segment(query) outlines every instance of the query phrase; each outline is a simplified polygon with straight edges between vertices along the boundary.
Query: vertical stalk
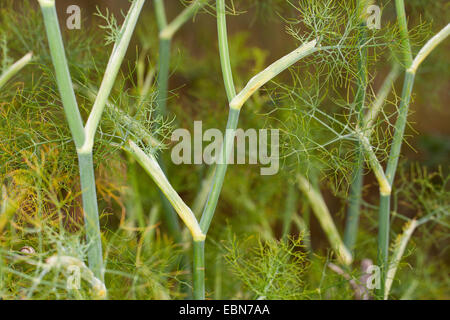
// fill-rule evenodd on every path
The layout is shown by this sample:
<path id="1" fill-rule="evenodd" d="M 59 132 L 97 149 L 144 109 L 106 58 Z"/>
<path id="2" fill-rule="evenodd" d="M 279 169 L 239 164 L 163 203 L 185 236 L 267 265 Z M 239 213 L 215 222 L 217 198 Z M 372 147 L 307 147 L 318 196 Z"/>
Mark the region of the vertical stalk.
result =
<path id="1" fill-rule="evenodd" d="M 217 163 L 214 177 L 206 204 L 203 210 L 202 217 L 200 221 L 200 227 L 203 233 L 206 235 L 208 231 L 217 206 L 228 166 L 229 159 L 234 146 L 234 139 L 236 130 L 239 120 L 240 109 L 236 109 L 230 108 L 227 125 L 225 132 L 225 138 L 223 143 L 222 150 Z M 194 254 L 198 254 L 196 259 L 194 255 L 194 297 L 197 299 L 203 299 L 205 295 L 205 285 L 204 281 L 205 263 L 204 259 L 206 254 L 204 252 L 205 248 L 204 243 L 200 244 L 194 242 Z M 203 253 L 196 252 L 201 250 Z M 203 275 L 199 273 L 203 271 Z M 201 279 L 204 282 L 200 282 Z M 204 292 L 201 295 L 200 292 Z M 197 281 L 195 280 L 197 276 Z"/>
<path id="2" fill-rule="evenodd" d="M 360 209 L 361 209 L 363 179 L 364 161 L 364 155 L 360 142 L 358 142 L 356 160 L 353 179 L 350 189 L 349 204 L 347 214 L 347 218 L 344 236 L 344 243 L 349 250 L 353 250 L 356 242 L 359 224 Z M 368 51 L 365 45 L 367 38 L 367 28 L 365 23 L 363 20 L 360 25 L 361 29 L 358 38 L 358 44 L 361 46 L 359 55 L 358 66 L 357 87 L 358 85 L 357 93 L 355 99 L 356 109 L 358 121 L 358 126 L 361 126 L 363 120 L 364 106 L 366 98 L 367 82 L 367 69 Z M 358 1 L 360 7 L 362 6 L 362 2 Z"/>
<path id="3" fill-rule="evenodd" d="M 289 234 L 293 219 L 293 217 L 296 213 L 297 207 L 298 193 L 296 189 L 295 184 L 289 184 L 286 199 L 286 203 L 284 212 L 283 216 L 283 220 L 282 239 L 286 239 L 290 235 Z"/>
<path id="4" fill-rule="evenodd" d="M 167 20 L 164 5 L 163 0 L 154 0 L 153 3 L 154 3 L 156 16 L 157 23 L 159 30 L 162 30 L 167 24 Z"/>
<path id="5" fill-rule="evenodd" d="M 226 129 L 225 138 L 223 144 L 222 150 L 217 162 L 214 178 L 205 208 L 204 208 L 200 222 L 200 227 L 204 235 L 206 235 L 209 229 L 218 201 L 222 188 L 230 156 L 234 146 L 234 138 L 239 118 L 240 110 L 231 108 L 230 111 Z M 194 242 L 194 259 L 193 263 L 194 277 L 194 299 L 204 299 L 205 295 L 205 285 L 204 281 L 205 265 L 204 241 L 200 242 Z"/>
<path id="6" fill-rule="evenodd" d="M 53 63 L 55 70 L 57 82 L 65 113 L 77 150 L 78 155 L 81 189 L 86 231 L 86 237 L 88 244 L 88 259 L 90 267 L 96 277 L 103 280 L 103 265 L 102 250 L 98 211 L 95 186 L 95 181 L 92 156 L 92 149 L 85 152 L 80 151 L 85 141 L 85 133 L 74 91 L 66 58 L 54 0 L 39 0 L 41 6 Z"/>
<path id="7" fill-rule="evenodd" d="M 223 267 L 222 254 L 219 252 L 217 255 L 215 263 L 215 274 L 214 295 L 214 299 L 217 300 L 221 300 L 222 298 L 222 287 L 223 271 Z"/>
<path id="8" fill-rule="evenodd" d="M 155 0 L 154 3 L 158 28 L 160 32 L 159 39 L 159 61 L 157 79 L 157 97 L 156 101 L 158 114 L 162 115 L 166 115 L 166 110 L 168 94 L 168 85 L 170 68 L 171 50 L 171 38 L 165 39 L 161 38 L 161 31 L 167 27 L 167 20 L 163 0 Z M 165 220 L 168 230 L 176 242 L 181 242 L 180 228 L 176 214 L 169 202 L 159 189 L 159 196 L 161 200 Z M 162 156 L 158 161 L 164 173 L 167 172 Z"/>
<path id="9" fill-rule="evenodd" d="M 194 262 L 193 277 L 194 299 L 199 300 L 205 300 L 205 254 L 204 249 L 205 241 L 193 241 L 193 254 Z"/>
<path id="10" fill-rule="evenodd" d="M 398 117 L 395 126 L 395 131 L 390 152 L 386 172 L 386 176 L 390 184 L 392 185 L 394 181 L 395 175 L 399 160 L 404 133 L 406 125 L 409 108 L 413 86 L 414 85 L 415 73 L 408 70 L 405 75 L 405 78 L 402 93 L 402 99 L 400 104 Z"/>
<path id="11" fill-rule="evenodd" d="M 400 34 L 401 52 L 403 56 L 403 62 L 406 70 L 411 65 L 413 60 L 408 31 L 407 20 L 405 11 L 404 0 L 395 0 L 395 4 L 397 16 L 397 21 L 399 28 Z"/>
<path id="12" fill-rule="evenodd" d="M 399 112 L 394 130 L 394 135 L 386 169 L 386 176 L 390 185 L 393 185 L 400 155 L 411 97 L 416 71 L 425 58 L 443 41 L 450 35 L 450 23 L 445 27 L 425 44 L 413 61 L 409 44 L 409 40 L 407 32 L 406 19 L 404 8 L 404 4 L 402 0 L 396 0 L 397 11 L 398 15 L 398 22 L 400 26 L 402 41 L 402 47 L 404 58 L 407 62 L 406 66 L 406 70 Z M 390 196 L 380 194 L 379 222 L 378 249 L 378 260 L 381 267 L 381 288 L 377 291 L 377 296 L 381 299 L 387 294 L 385 288 L 388 269 L 390 209 Z"/>
<path id="13" fill-rule="evenodd" d="M 198 217 L 200 216 L 203 210 L 208 198 L 209 192 L 215 173 L 215 166 L 214 166 L 210 168 L 209 169 L 206 175 L 203 179 L 200 186 L 199 191 L 198 189 L 196 197 L 194 200 L 192 205 L 192 209 L 195 215 Z"/>
<path id="14" fill-rule="evenodd" d="M 60 29 L 54 0 L 39 0 L 42 11 L 52 59 L 56 75 L 56 79 L 64 110 L 68 124 L 77 148 L 81 148 L 84 142 L 85 138 L 83 123 L 78 107 L 69 70 Z"/>
<path id="15" fill-rule="evenodd" d="M 171 51 L 170 53 L 171 45 L 171 39 L 160 39 L 159 44 L 159 63 L 157 81 L 158 81 L 157 102 L 157 106 L 159 114 L 164 115 L 166 114 L 166 109 L 168 94 L 168 82 L 170 67 Z"/>
<path id="16" fill-rule="evenodd" d="M 361 202 L 362 198 L 363 176 L 363 166 L 364 160 L 363 153 L 358 149 L 357 161 L 354 172 L 353 179 L 350 189 L 349 199 L 349 203 L 344 234 L 344 243 L 348 249 L 352 251 L 354 249 L 357 237 L 359 225 L 359 221 Z"/>
<path id="17" fill-rule="evenodd" d="M 401 148 L 406 122 L 414 79 L 414 74 L 406 71 L 398 117 L 395 126 L 395 131 L 386 171 L 386 176 L 391 186 L 393 185 L 394 178 L 400 154 Z M 388 266 L 389 252 L 390 213 L 390 195 L 384 195 L 380 194 L 379 215 L 378 248 L 378 263 L 381 269 L 381 288 L 377 291 L 377 296 L 382 299 L 384 296 L 386 279 Z M 397 21 L 399 26 L 400 32 L 403 60 L 406 70 L 412 65 L 412 55 L 409 38 L 404 4 L 404 0 L 395 0 L 397 15 Z"/>
<path id="18" fill-rule="evenodd" d="M 395 126 L 395 130 L 393 139 L 386 170 L 386 176 L 391 186 L 393 185 L 395 175 L 400 155 L 409 107 L 415 75 L 416 74 L 410 72 L 406 72 L 399 111 L 398 117 Z M 389 243 L 390 221 L 390 195 L 380 195 L 379 215 L 378 250 L 378 263 L 381 268 L 381 287 L 378 294 L 381 299 L 384 296 L 389 256 Z"/>
<path id="19" fill-rule="evenodd" d="M 226 129 L 225 137 L 222 148 L 221 154 L 219 157 L 219 163 L 217 163 L 209 195 L 202 214 L 200 225 L 202 232 L 206 235 L 209 229 L 218 202 L 227 168 L 227 164 L 234 144 L 235 131 L 239 120 L 240 109 L 236 109 L 230 108 Z M 232 99 L 236 96 L 236 92 L 233 79 L 228 45 L 225 6 L 225 0 L 217 0 L 216 3 L 219 50 L 224 83 L 229 103 L 231 103 Z M 205 270 L 204 251 L 204 243 L 194 243 L 194 299 L 205 299 L 205 291 L 204 274 Z"/>
<path id="20" fill-rule="evenodd" d="M 216 171 L 209 195 L 200 222 L 200 226 L 203 233 L 206 237 L 218 202 L 227 169 L 227 164 L 234 146 L 234 138 L 239 118 L 240 110 L 247 100 L 262 86 L 301 59 L 309 55 L 318 50 L 316 47 L 317 41 L 313 40 L 301 46 L 295 50 L 276 61 L 251 79 L 243 90 L 239 94 L 234 96 L 229 103 L 230 110 L 223 144 L 221 154 L 218 158 L 219 162 L 216 167 Z M 232 88 L 232 76 L 227 43 L 224 39 L 227 35 L 224 16 L 225 12 L 224 0 L 217 0 L 218 32 L 218 37 L 221 38 L 219 45 L 222 67 L 226 69 L 223 72 L 225 76 L 224 80 L 226 88 Z M 194 260 L 194 270 L 196 270 L 199 264 L 204 268 L 204 261 L 198 261 Z M 233 96 L 232 91 L 226 94 L 230 97 Z M 194 287 L 194 291 L 199 289 Z M 222 57 L 225 55 L 229 57 Z"/>
<path id="21" fill-rule="evenodd" d="M 82 197 L 86 232 L 86 236 L 88 244 L 88 259 L 89 267 L 96 277 L 100 279 L 103 283 L 104 279 L 103 268 L 102 248 L 98 209 L 96 191 L 92 152 L 87 153 L 78 153 L 79 167 L 81 187 L 83 196 Z"/>
<path id="22" fill-rule="evenodd" d="M 213 183 L 200 221 L 201 228 L 204 234 L 208 232 L 218 201 L 221 192 L 231 153 L 233 149 L 235 133 L 239 118 L 240 110 L 231 108 L 230 111 L 227 124 L 225 136 L 221 153 L 219 156 Z"/>
<path id="23" fill-rule="evenodd" d="M 145 220 L 144 210 L 142 204 L 142 202 L 139 185 L 139 180 L 137 172 L 137 167 L 136 163 L 132 157 L 128 155 L 127 159 L 128 165 L 127 172 L 128 178 L 128 182 L 131 188 L 130 193 L 128 196 L 128 206 L 132 213 L 132 222 L 133 226 L 140 226 L 138 227 L 144 230 L 147 224 Z"/>
<path id="24" fill-rule="evenodd" d="M 42 10 L 52 59 L 55 70 L 58 87 L 66 116 L 74 141 L 78 155 L 83 206 L 86 226 L 86 236 L 88 244 L 88 254 L 89 266 L 96 277 L 103 280 L 103 264 L 101 238 L 94 172 L 92 155 L 95 133 L 99 124 L 101 116 L 125 55 L 145 0 L 134 0 L 132 3 L 110 57 L 102 83 L 85 127 L 81 117 L 75 95 L 65 54 L 64 47 L 55 6 L 55 0 L 38 0 Z"/>
<path id="25" fill-rule="evenodd" d="M 232 72 L 229 52 L 227 30 L 225 4 L 225 0 L 216 0 L 217 20 L 218 38 L 221 66 L 225 88 L 229 103 L 236 96 L 236 92 L 234 84 Z"/>

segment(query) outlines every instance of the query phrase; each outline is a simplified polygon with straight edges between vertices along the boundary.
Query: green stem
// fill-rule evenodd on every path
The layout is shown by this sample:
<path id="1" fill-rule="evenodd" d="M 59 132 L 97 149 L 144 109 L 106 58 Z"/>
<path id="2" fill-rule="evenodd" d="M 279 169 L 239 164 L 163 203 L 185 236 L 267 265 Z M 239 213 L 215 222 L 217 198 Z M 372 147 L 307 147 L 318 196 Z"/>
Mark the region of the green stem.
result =
<path id="1" fill-rule="evenodd" d="M 227 164 L 234 146 L 235 133 L 239 118 L 240 110 L 245 103 L 251 96 L 255 92 L 262 86 L 302 58 L 318 50 L 315 48 L 317 41 L 314 40 L 303 45 L 275 62 L 251 79 L 243 90 L 231 100 L 229 104 L 230 108 L 224 140 L 221 153 L 219 157 L 214 178 L 208 198 L 200 222 L 200 226 L 203 233 L 206 236 L 215 212 L 227 169 Z M 227 68 L 223 72 L 226 76 L 224 80 L 226 88 L 231 88 L 232 84 L 231 67 L 229 63 L 229 57 L 228 47 L 224 39 L 227 35 L 224 16 L 224 3 L 218 3 L 218 36 L 221 40 L 220 51 L 222 67 Z M 227 95 L 232 96 L 232 90 Z M 201 288 L 204 290 L 204 283 Z M 224 0 L 216 0 L 219 2 Z M 194 273 L 196 272 L 194 267 Z"/>
<path id="2" fill-rule="evenodd" d="M 66 57 L 54 0 L 39 0 L 42 11 L 50 49 L 50 51 L 56 75 L 56 79 L 67 121 L 77 149 L 83 145 L 85 138 L 83 123 L 79 110 L 74 91 Z"/>
<path id="3" fill-rule="evenodd" d="M 167 25 L 167 20 L 165 11 L 164 4 L 163 0 L 154 0 L 153 2 L 155 6 L 156 19 L 157 21 L 158 29 L 161 30 Z"/>
<path id="4" fill-rule="evenodd" d="M 406 70 L 399 112 L 394 130 L 394 135 L 386 169 L 386 176 L 390 184 L 393 185 L 401 150 L 404 135 L 415 76 L 417 69 L 426 57 L 431 53 L 433 49 L 450 35 L 450 23 L 426 43 L 414 60 L 410 59 L 410 48 L 407 47 L 404 53 L 405 58 L 408 62 Z M 381 267 L 381 289 L 377 291 L 377 296 L 381 299 L 386 296 L 385 286 L 387 277 L 389 253 L 390 203 L 390 196 L 380 196 L 379 220 L 378 251 L 378 260 Z M 403 1 L 401 0 L 396 0 L 398 16 L 398 21 L 400 26 L 402 41 L 406 46 L 409 45 L 409 39 L 403 39 L 407 36 L 407 29 Z"/>
<path id="5" fill-rule="evenodd" d="M 231 65 L 229 53 L 226 18 L 225 0 L 216 0 L 217 17 L 218 39 L 220 56 L 222 73 L 223 73 L 223 78 L 228 99 L 230 103 L 236 95 L 236 90 L 234 84 Z"/>
<path id="6" fill-rule="evenodd" d="M 103 263 L 101 241 L 95 183 L 94 171 L 92 157 L 92 149 L 87 152 L 80 152 L 80 149 L 84 143 L 85 139 L 85 135 L 82 121 L 73 88 L 65 53 L 54 1 L 52 0 L 39 0 L 44 18 L 52 59 L 56 74 L 56 78 L 66 116 L 78 153 L 80 177 L 82 192 L 82 198 L 84 214 L 85 218 L 86 236 L 88 244 L 88 257 L 89 265 L 96 277 L 103 280 Z"/>
<path id="7" fill-rule="evenodd" d="M 85 127 L 86 138 L 82 147 L 83 151 L 93 150 L 94 138 L 103 112 L 116 79 L 133 34 L 145 0 L 134 0 L 130 8 L 120 32 L 120 35 L 115 44 L 111 55 L 100 87 L 95 101 Z"/>
<path id="8" fill-rule="evenodd" d="M 306 177 L 299 174 L 297 177 L 299 187 L 308 199 L 314 214 L 319 222 L 329 241 L 331 246 L 337 255 L 340 262 L 346 265 L 350 265 L 353 259 L 351 254 L 341 239 L 341 238 L 327 206 L 320 191 L 315 188 Z"/>
<path id="9" fill-rule="evenodd" d="M 235 131 L 238 123 L 240 110 L 235 109 L 230 109 L 226 132 L 221 153 L 218 159 L 220 161 L 216 164 L 216 168 L 214 178 L 208 198 L 200 222 L 200 227 L 204 235 L 206 236 L 213 218 L 218 201 L 222 188 L 227 168 L 227 163 L 234 146 Z M 204 272 L 205 267 L 204 254 L 204 241 L 201 244 L 194 242 L 194 299 L 204 299 L 205 295 Z"/>
<path id="10" fill-rule="evenodd" d="M 362 198 L 363 176 L 363 171 L 364 157 L 362 152 L 358 150 L 357 160 L 357 164 L 356 164 L 353 178 L 350 190 L 349 199 L 349 204 L 344 235 L 344 243 L 347 248 L 352 251 L 355 245 L 357 237 L 359 224 L 360 209 Z"/>
<path id="11" fill-rule="evenodd" d="M 115 44 L 100 88 L 86 126 L 84 128 L 76 99 L 66 58 L 54 0 L 39 0 L 43 15 L 52 59 L 56 74 L 56 78 L 66 116 L 77 150 L 79 162 L 80 178 L 82 190 L 83 205 L 86 227 L 86 234 L 88 245 L 88 255 L 89 265 L 96 277 L 103 279 L 103 263 L 99 219 L 92 154 L 95 133 L 105 106 L 123 60 L 145 0 L 135 0 L 132 4 L 122 27 L 120 35 Z"/>
<path id="12" fill-rule="evenodd" d="M 349 250 L 353 250 L 356 242 L 359 224 L 359 219 L 361 207 L 363 182 L 364 156 L 360 141 L 358 144 L 354 175 L 350 189 L 349 202 L 346 225 L 344 235 L 344 243 Z M 358 41 L 360 46 L 362 46 L 359 57 L 358 64 L 358 75 L 357 80 L 358 90 L 355 98 L 356 110 L 358 117 L 358 125 L 361 125 L 363 118 L 367 87 L 367 65 L 368 53 L 367 49 L 364 45 L 367 39 L 367 28 L 364 22 L 362 23 Z"/>
<path id="13" fill-rule="evenodd" d="M 148 225 L 151 229 L 147 231 L 144 235 L 144 244 L 147 249 L 151 249 L 152 244 L 154 240 L 155 234 L 156 229 L 155 226 L 157 223 L 160 216 L 160 207 L 156 205 L 155 204 L 150 211 L 149 216 L 149 220 Z"/>
<path id="14" fill-rule="evenodd" d="M 167 179 L 158 162 L 152 154 L 146 153 L 137 145 L 133 141 L 129 140 L 125 150 L 131 154 L 135 158 L 154 181 L 170 202 L 175 210 L 188 228 L 189 229 L 194 240 L 199 241 L 203 241 L 205 237 L 201 230 L 196 218 L 189 207 L 184 202 Z"/>
<path id="15" fill-rule="evenodd" d="M 408 31 L 407 20 L 405 11 L 404 0 L 395 0 L 395 3 L 397 15 L 397 20 L 400 32 L 401 51 L 403 56 L 403 62 L 406 67 L 405 70 L 411 66 L 413 60 L 412 57 L 412 53 L 411 48 Z"/>
<path id="16" fill-rule="evenodd" d="M 370 140 L 375 127 L 374 126 L 375 122 L 385 103 L 388 96 L 392 89 L 392 87 L 399 75 L 401 70 L 399 64 L 394 64 L 389 74 L 385 79 L 376 96 L 375 100 L 368 109 L 363 122 L 363 128 L 365 136 Z"/>
<path id="17" fill-rule="evenodd" d="M 384 299 L 387 300 L 389 295 L 390 290 L 397 270 L 404 253 L 407 245 L 413 233 L 418 226 L 418 221 L 414 219 L 408 222 L 407 222 L 403 229 L 401 236 L 397 240 L 394 246 L 393 253 L 392 257 L 389 264 L 389 268 L 387 272 L 384 295 Z"/>
<path id="18" fill-rule="evenodd" d="M 0 89 L 15 75 L 27 65 L 31 60 L 33 56 L 34 55 L 30 52 L 23 57 L 12 65 L 0 75 Z"/>
<path id="19" fill-rule="evenodd" d="M 135 161 L 129 154 L 127 158 L 128 160 L 128 180 L 131 188 L 130 193 L 128 199 L 128 206 L 131 211 L 131 217 L 133 226 L 140 226 L 138 227 L 144 230 L 147 224 L 145 218 L 140 191 L 139 184 L 139 180 L 137 172 L 138 169 Z"/>
<path id="20" fill-rule="evenodd" d="M 209 169 L 205 178 L 202 180 L 201 185 L 197 193 L 192 205 L 192 210 L 196 216 L 198 218 L 201 214 L 207 201 L 210 189 L 215 175 L 215 171 L 216 167 L 214 166 L 210 168 Z"/>
<path id="21" fill-rule="evenodd" d="M 217 160 L 219 160 L 216 166 L 216 171 L 209 195 L 200 222 L 200 226 L 204 234 L 206 235 L 209 229 L 218 201 L 222 188 L 230 156 L 234 146 L 235 133 L 239 118 L 240 110 L 236 109 L 230 109 L 226 130 L 225 136 L 221 153 Z"/>
<path id="22" fill-rule="evenodd" d="M 160 39 L 171 39 L 173 36 L 181 27 L 184 24 L 201 8 L 206 5 L 209 0 L 195 0 L 192 4 L 187 7 L 171 22 L 164 27 L 160 32 Z M 160 13 L 157 11 L 158 15 Z"/>
<path id="23" fill-rule="evenodd" d="M 297 208 L 298 193 L 296 189 L 295 184 L 289 184 L 286 199 L 286 203 L 284 212 L 283 217 L 283 222 L 282 239 L 287 239 L 288 236 L 290 231 L 293 219 L 293 216 L 296 214 Z"/>
<path id="24" fill-rule="evenodd" d="M 157 105 L 158 111 L 160 115 L 165 115 L 168 95 L 168 86 L 170 66 L 171 52 L 170 53 L 171 45 L 171 39 L 160 39 L 159 44 L 159 61 L 158 76 L 157 78 L 158 82 Z"/>
<path id="25" fill-rule="evenodd" d="M 393 184 L 395 175 L 397 168 L 401 150 L 407 119 L 413 86 L 414 84 L 415 74 L 407 70 L 405 77 L 398 117 L 395 126 L 395 130 L 393 139 L 386 170 L 386 176 L 388 180 L 391 185 Z"/>
<path id="26" fill-rule="evenodd" d="M 214 295 L 214 299 L 217 300 L 221 300 L 222 298 L 222 291 L 223 269 L 222 254 L 219 252 L 216 257 L 215 266 L 215 274 Z"/>
<path id="27" fill-rule="evenodd" d="M 92 153 L 78 153 L 81 187 L 83 196 L 82 196 L 86 233 L 86 237 L 88 245 L 88 260 L 90 268 L 96 277 L 104 281 L 103 270 L 102 245 L 101 238 L 98 209 L 96 191 L 95 178 L 93 164 L 93 157 Z"/>
<path id="28" fill-rule="evenodd" d="M 395 130 L 386 171 L 386 176 L 391 186 L 393 185 L 395 175 L 400 155 L 409 107 L 415 75 L 412 73 L 406 72 L 398 117 L 395 126 Z M 388 266 L 389 252 L 390 213 L 390 195 L 380 195 L 379 216 L 378 251 L 378 260 L 381 270 L 381 287 L 379 291 L 378 296 L 382 298 L 384 295 L 384 291 Z"/>
<path id="29" fill-rule="evenodd" d="M 159 41 L 159 60 L 157 80 L 157 110 L 158 114 L 164 116 L 167 112 L 167 104 L 169 85 L 170 62 L 171 58 L 171 39 L 173 34 L 168 38 L 161 37 L 162 31 L 168 26 L 167 21 L 164 4 L 163 0 L 154 0 L 155 8 L 155 12 L 158 28 L 160 32 Z M 159 196 L 161 200 L 165 221 L 169 232 L 177 243 L 182 240 L 180 234 L 181 234 L 176 212 L 174 210 L 167 199 L 161 191 L 159 191 Z M 165 164 L 163 158 L 159 158 L 159 164 L 164 173 L 167 173 Z"/>
<path id="30" fill-rule="evenodd" d="M 393 185 L 394 178 L 399 159 L 409 106 L 415 74 L 406 71 L 398 117 L 395 126 L 394 136 L 386 170 L 386 176 L 391 186 Z M 389 252 L 390 216 L 390 195 L 383 195 L 380 193 L 378 237 L 378 263 L 381 269 L 381 287 L 377 292 L 377 297 L 381 299 L 384 297 L 386 279 L 388 266 Z M 401 49 L 406 70 L 412 65 L 412 56 L 404 4 L 404 0 L 395 0 L 397 15 L 397 21 L 399 26 L 400 32 Z"/>
<path id="31" fill-rule="evenodd" d="M 222 188 L 224 179 L 226 173 L 228 160 L 230 156 L 234 143 L 235 132 L 239 118 L 240 110 L 231 108 L 229 112 L 225 136 L 219 161 L 216 166 L 210 192 L 200 221 L 200 226 L 204 234 L 206 235 L 212 220 Z M 220 57 L 224 83 L 229 103 L 236 95 L 233 79 L 228 46 L 227 32 L 224 0 L 216 0 L 217 10 L 217 18 L 218 36 Z M 205 271 L 204 250 L 204 242 L 194 242 L 194 299 L 201 300 L 205 299 L 205 282 L 204 275 Z"/>
<path id="32" fill-rule="evenodd" d="M 199 300 L 205 300 L 205 256 L 204 249 L 205 241 L 193 241 L 193 258 L 194 256 L 193 265 L 193 285 L 194 299 Z"/>
<path id="33" fill-rule="evenodd" d="M 249 80 L 246 86 L 234 97 L 230 103 L 230 108 L 235 109 L 241 109 L 245 103 L 255 92 L 282 72 L 300 60 L 322 49 L 316 47 L 318 40 L 312 40 L 312 41 L 305 43 L 293 51 L 276 61 Z"/>

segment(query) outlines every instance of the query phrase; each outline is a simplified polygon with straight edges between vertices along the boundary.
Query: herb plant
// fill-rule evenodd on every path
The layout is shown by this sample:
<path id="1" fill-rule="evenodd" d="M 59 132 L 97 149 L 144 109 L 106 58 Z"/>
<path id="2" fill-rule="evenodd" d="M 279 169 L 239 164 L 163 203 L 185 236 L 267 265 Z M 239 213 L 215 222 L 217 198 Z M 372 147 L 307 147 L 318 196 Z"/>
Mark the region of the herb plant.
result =
<path id="1" fill-rule="evenodd" d="M 445 104 L 445 99 L 427 89 L 428 83 L 445 87 L 445 41 L 450 33 L 450 24 L 439 15 L 439 6 L 423 6 L 420 1 L 309 1 L 264 0 L 243 2 L 219 0 L 165 1 L 132 0 L 116 8 L 127 8 L 120 28 L 115 8 L 97 9 L 83 31 L 66 31 L 61 26 L 54 0 L 37 0 L 41 10 L 37 15 L 30 4 L 10 1 L 0 4 L 0 184 L 0 297 L 8 299 L 208 299 L 339 299 L 442 298 L 448 296 L 447 262 L 443 259 L 448 228 L 448 171 L 446 138 L 420 146 L 410 136 L 408 125 L 414 129 L 410 105 Z M 170 156 L 172 130 L 192 126 L 195 120 L 224 134 L 212 164 L 176 165 Z M 269 145 L 279 151 L 280 170 L 274 176 L 259 175 L 254 165 L 231 165 L 240 128 L 278 130 L 280 141 L 271 140 Z M 413 161 L 405 142 L 422 152 L 428 147 L 431 161 Z M 428 288 L 405 272 L 406 261 L 415 267 L 415 276 L 429 279 Z M 372 14 L 375 6 L 381 4 L 382 26 L 373 28 Z M 73 267 L 80 271 L 79 284 L 69 286 Z M 370 270 L 380 270 L 374 286 L 369 286 Z M 245 150 L 245 160 L 253 155 Z M 424 241 L 415 243 L 416 234 Z M 277 38 L 269 36 L 273 29 Z"/>

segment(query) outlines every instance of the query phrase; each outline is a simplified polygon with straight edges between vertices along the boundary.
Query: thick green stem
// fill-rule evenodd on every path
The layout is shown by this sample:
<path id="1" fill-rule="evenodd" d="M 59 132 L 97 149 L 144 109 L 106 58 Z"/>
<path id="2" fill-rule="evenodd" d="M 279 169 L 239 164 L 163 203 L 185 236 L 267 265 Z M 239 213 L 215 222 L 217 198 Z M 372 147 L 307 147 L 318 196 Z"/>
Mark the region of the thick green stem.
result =
<path id="1" fill-rule="evenodd" d="M 316 47 L 317 43 L 317 39 L 312 41 L 305 43 L 293 51 L 273 63 L 252 78 L 242 90 L 234 97 L 230 103 L 230 108 L 235 109 L 241 109 L 247 100 L 258 90 L 264 85 L 273 79 L 278 75 L 300 60 L 322 49 Z"/>
<path id="2" fill-rule="evenodd" d="M 393 185 L 395 175 L 400 155 L 407 118 L 415 74 L 407 72 L 405 76 L 404 84 L 398 117 L 395 126 L 395 130 L 386 171 L 386 176 L 391 186 Z M 390 212 L 390 195 L 380 195 L 379 216 L 378 250 L 378 260 L 381 270 L 381 288 L 379 291 L 379 297 L 383 297 L 388 265 L 389 253 Z"/>
<path id="3" fill-rule="evenodd" d="M 85 140 L 85 136 L 83 122 L 79 110 L 73 87 L 66 57 L 54 0 L 39 0 L 43 14 L 53 65 L 54 65 L 59 92 L 61 97 L 65 113 L 76 147 L 81 148 Z"/>
<path id="4" fill-rule="evenodd" d="M 402 0 L 396 0 L 397 10 L 402 39 L 405 60 L 407 61 L 406 70 L 400 106 L 397 119 L 394 130 L 394 135 L 386 169 L 386 176 L 390 184 L 393 185 L 401 150 L 404 135 L 415 76 L 417 69 L 423 61 L 432 51 L 438 45 L 450 35 L 450 24 L 444 28 L 426 43 L 414 60 L 411 57 L 411 51 L 409 47 L 409 40 L 407 32 L 406 19 L 404 9 L 404 5 Z M 390 208 L 390 197 L 381 195 L 380 198 L 379 219 L 378 252 L 378 260 L 382 270 L 381 277 L 381 289 L 377 291 L 377 296 L 381 299 L 386 296 L 385 286 L 388 269 Z"/>
<path id="5" fill-rule="evenodd" d="M 97 201 L 95 179 L 93 163 L 93 157 L 92 153 L 78 153 L 81 187 L 83 196 L 82 196 L 86 233 L 86 237 L 88 245 L 88 258 L 89 266 L 95 276 L 103 281 L 103 265 L 102 248 Z"/>
<path id="6" fill-rule="evenodd" d="M 218 200 L 221 192 L 229 158 L 234 145 L 235 130 L 236 130 L 239 118 L 240 110 L 231 108 L 229 112 L 229 116 L 226 129 L 225 137 L 222 148 L 221 154 L 218 159 L 219 160 L 214 171 L 214 176 L 208 198 L 204 208 L 200 222 L 200 226 L 204 234 L 206 235 L 214 215 Z M 228 44 L 226 23 L 225 6 L 224 0 L 216 0 L 217 10 L 217 21 L 219 48 L 223 77 L 229 104 L 236 95 L 233 79 L 229 53 Z M 204 274 L 205 270 L 204 253 L 204 242 L 198 243 L 194 243 L 194 299 L 204 300 L 205 296 L 205 291 Z"/>
<path id="7" fill-rule="evenodd" d="M 193 258 L 194 256 L 193 265 L 193 285 L 194 299 L 199 300 L 205 300 L 205 256 L 204 249 L 205 241 L 193 241 Z"/>
<path id="8" fill-rule="evenodd" d="M 85 135 L 81 117 L 74 92 L 65 53 L 54 1 L 52 0 L 39 0 L 42 9 L 52 58 L 56 74 L 56 78 L 66 116 L 77 150 L 80 150 L 85 141 Z M 85 152 L 78 152 L 80 179 L 82 191 L 82 198 L 86 229 L 86 236 L 88 244 L 88 256 L 89 266 L 96 277 L 103 280 L 103 263 L 101 239 L 96 193 L 95 181 L 92 154 L 92 149 Z"/>
<path id="9" fill-rule="evenodd" d="M 207 233 L 214 215 L 223 184 L 225 175 L 227 170 L 227 164 L 234 146 L 235 133 L 239 118 L 240 110 L 247 100 L 262 86 L 302 58 L 307 56 L 318 50 L 315 47 L 318 41 L 314 40 L 303 45 L 275 62 L 251 79 L 243 90 L 231 100 L 229 104 L 230 108 L 226 131 L 221 153 L 219 157 L 214 178 L 208 198 L 200 222 L 201 229 L 205 236 Z M 218 2 L 222 1 L 222 3 L 218 3 L 218 35 L 220 39 L 220 51 L 223 70 L 225 86 L 229 90 L 232 85 L 232 78 L 231 67 L 229 63 L 229 54 L 225 39 L 227 35 L 224 15 L 225 13 L 223 0 L 217 0 Z M 226 94 L 231 97 L 234 94 L 232 90 Z"/>
<path id="10" fill-rule="evenodd" d="M 398 117 L 395 126 L 394 136 L 388 161 L 387 168 L 385 174 L 391 186 L 393 185 L 394 178 L 397 167 L 400 154 L 409 106 L 415 74 L 406 71 Z M 386 279 L 388 266 L 389 252 L 390 216 L 390 195 L 382 195 L 380 192 L 378 239 L 378 263 L 381 269 L 381 287 L 377 292 L 377 297 L 381 299 L 384 297 Z M 401 49 L 405 67 L 407 69 L 412 65 L 412 55 L 409 38 L 404 4 L 404 0 L 395 0 L 397 15 L 397 20 L 400 31 Z"/>
<path id="11" fill-rule="evenodd" d="M 219 156 L 213 183 L 208 198 L 207 202 L 203 211 L 202 217 L 200 222 L 200 226 L 204 234 L 206 235 L 209 229 L 212 219 L 214 215 L 218 200 L 221 192 L 231 153 L 233 149 L 234 145 L 235 132 L 236 130 L 239 118 L 240 110 L 236 109 L 230 109 L 226 130 L 225 137 L 220 156 Z"/>
<path id="12" fill-rule="evenodd" d="M 395 0 L 395 3 L 397 15 L 397 22 L 399 27 L 400 33 L 401 50 L 403 57 L 403 62 L 405 66 L 405 70 L 411 66 L 413 60 L 408 31 L 407 20 L 405 11 L 404 0 Z"/>

